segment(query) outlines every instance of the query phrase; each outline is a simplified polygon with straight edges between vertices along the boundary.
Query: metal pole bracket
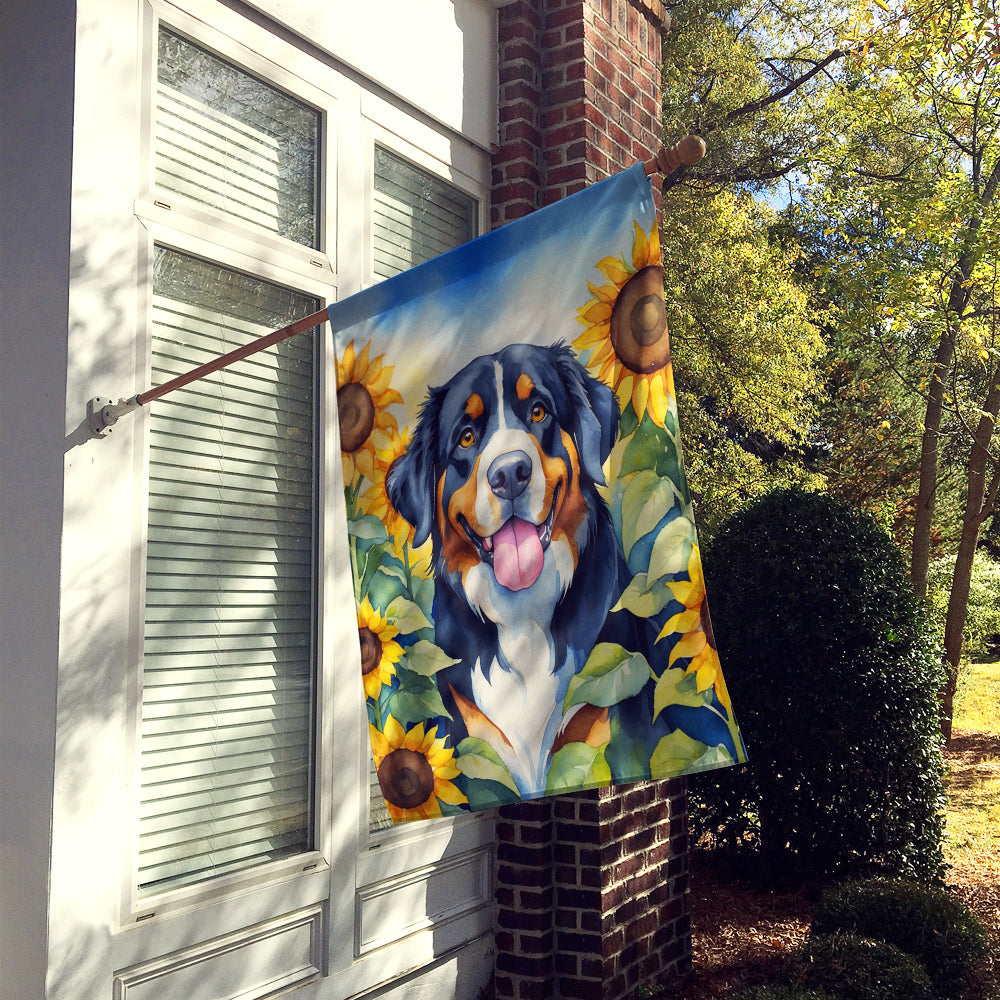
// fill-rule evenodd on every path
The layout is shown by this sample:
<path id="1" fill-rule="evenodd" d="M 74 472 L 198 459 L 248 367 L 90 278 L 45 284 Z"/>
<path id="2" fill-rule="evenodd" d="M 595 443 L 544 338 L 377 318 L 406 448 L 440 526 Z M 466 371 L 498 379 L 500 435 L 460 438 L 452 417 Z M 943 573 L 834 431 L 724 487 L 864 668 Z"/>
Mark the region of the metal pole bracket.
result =
<path id="1" fill-rule="evenodd" d="M 109 434 L 120 416 L 140 406 L 135 396 L 129 399 L 119 399 L 117 403 L 108 398 L 98 396 L 87 401 L 87 414 L 89 427 L 94 437 L 103 438 Z"/>

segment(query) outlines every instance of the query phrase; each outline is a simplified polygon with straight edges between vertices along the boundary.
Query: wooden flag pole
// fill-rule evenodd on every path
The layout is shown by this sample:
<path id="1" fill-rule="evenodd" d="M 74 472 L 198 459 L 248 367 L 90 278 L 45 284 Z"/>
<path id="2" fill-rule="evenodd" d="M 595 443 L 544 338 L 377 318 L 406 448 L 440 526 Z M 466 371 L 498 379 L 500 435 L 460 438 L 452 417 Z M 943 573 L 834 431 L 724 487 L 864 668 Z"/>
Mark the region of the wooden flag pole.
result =
<path id="1" fill-rule="evenodd" d="M 647 175 L 658 173 L 666 176 L 683 165 L 693 165 L 699 162 L 705 155 L 707 147 L 704 139 L 699 136 L 690 134 L 671 147 L 660 146 L 653 158 L 646 160 L 643 164 L 644 170 Z"/>
<path id="2" fill-rule="evenodd" d="M 318 325 L 328 318 L 325 308 L 264 336 L 153 388 L 144 391 L 128 399 L 113 400 L 94 396 L 87 405 L 89 427 L 94 436 L 105 437 L 119 417 L 194 381 Z M 683 165 L 693 165 L 702 159 L 706 151 L 705 141 L 697 135 L 689 135 L 670 147 L 660 147 L 653 158 L 642 162 L 646 175 L 657 173 L 667 175 Z"/>
<path id="3" fill-rule="evenodd" d="M 280 329 L 264 335 L 234 350 L 201 365 L 158 386 L 144 391 L 128 399 L 119 399 L 117 403 L 97 396 L 88 402 L 88 420 L 92 433 L 99 437 L 105 437 L 119 417 L 192 382 L 220 370 L 237 361 L 244 359 L 283 341 L 315 327 L 327 320 L 327 309 L 325 308 L 298 320 Z"/>

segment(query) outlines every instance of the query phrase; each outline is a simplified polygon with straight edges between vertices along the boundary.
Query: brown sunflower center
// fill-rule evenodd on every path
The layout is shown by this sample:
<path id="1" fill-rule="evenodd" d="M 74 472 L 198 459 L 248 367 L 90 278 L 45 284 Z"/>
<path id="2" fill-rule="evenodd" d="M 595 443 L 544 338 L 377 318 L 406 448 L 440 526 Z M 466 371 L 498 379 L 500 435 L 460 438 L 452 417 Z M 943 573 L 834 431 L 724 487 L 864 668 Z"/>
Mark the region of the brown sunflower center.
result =
<path id="1" fill-rule="evenodd" d="M 434 775 L 432 766 L 423 754 L 401 747 L 389 753 L 383 760 L 378 769 L 378 777 L 383 795 L 389 803 L 399 808 L 411 809 L 423 804 L 432 796 L 434 789 Z"/>
<path id="2" fill-rule="evenodd" d="M 352 453 L 361 447 L 367 440 L 374 426 L 376 412 L 374 403 L 368 389 L 361 383 L 349 382 L 338 389 L 337 400 L 342 451 Z"/>
<path id="3" fill-rule="evenodd" d="M 610 336 L 617 358 L 631 371 L 638 374 L 648 374 L 663 368 L 669 360 L 670 354 L 663 294 L 663 267 L 652 265 L 637 271 L 622 288 L 615 302 L 610 321 Z"/>
<path id="4" fill-rule="evenodd" d="M 362 626 L 359 630 L 359 639 L 363 674 L 368 674 L 377 668 L 381 662 L 383 647 L 380 637 L 370 629 Z"/>

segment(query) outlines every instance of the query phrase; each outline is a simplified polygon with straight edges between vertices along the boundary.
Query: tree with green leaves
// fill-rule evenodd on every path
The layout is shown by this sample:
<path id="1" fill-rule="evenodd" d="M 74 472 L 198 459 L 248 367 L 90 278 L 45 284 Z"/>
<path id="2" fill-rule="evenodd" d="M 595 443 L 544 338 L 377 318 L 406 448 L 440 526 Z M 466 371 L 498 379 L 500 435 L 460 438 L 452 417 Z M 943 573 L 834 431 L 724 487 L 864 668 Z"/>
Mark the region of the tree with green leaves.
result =
<path id="1" fill-rule="evenodd" d="M 810 191 L 841 243 L 819 276 L 831 275 L 861 308 L 844 320 L 865 333 L 902 377 L 923 400 L 918 489 L 914 513 L 910 573 L 915 591 L 925 594 L 944 448 L 949 436 L 965 454 L 957 553 L 944 631 L 947 680 L 943 694 L 943 730 L 948 736 L 973 562 L 982 527 L 993 515 L 1000 475 L 993 430 L 1000 405 L 1000 344 L 997 340 L 997 282 L 1000 215 L 1000 21 L 995 0 L 919 0 L 891 5 L 879 0 L 855 26 L 865 54 L 844 81 L 825 94 L 839 141 L 824 143 L 812 170 Z"/>
<path id="2" fill-rule="evenodd" d="M 804 129 L 815 129 L 816 89 L 843 53 L 830 45 L 834 36 L 827 18 L 808 5 L 752 4 L 718 0 L 710 3 L 679 3 L 672 8 L 673 22 L 664 61 L 663 115 L 666 136 L 675 138 L 693 130 L 709 139 L 709 154 L 695 167 L 681 168 L 664 181 L 663 237 L 669 324 L 676 357 L 679 407 L 684 428 L 689 477 L 701 520 L 707 531 L 747 500 L 774 486 L 816 482 L 805 463 L 822 387 L 824 346 L 808 294 L 809 281 L 797 269 L 798 247 L 779 226 L 778 211 L 757 195 L 795 173 L 803 161 L 800 137 Z M 789 15 L 794 19 L 794 32 L 787 30 Z"/>

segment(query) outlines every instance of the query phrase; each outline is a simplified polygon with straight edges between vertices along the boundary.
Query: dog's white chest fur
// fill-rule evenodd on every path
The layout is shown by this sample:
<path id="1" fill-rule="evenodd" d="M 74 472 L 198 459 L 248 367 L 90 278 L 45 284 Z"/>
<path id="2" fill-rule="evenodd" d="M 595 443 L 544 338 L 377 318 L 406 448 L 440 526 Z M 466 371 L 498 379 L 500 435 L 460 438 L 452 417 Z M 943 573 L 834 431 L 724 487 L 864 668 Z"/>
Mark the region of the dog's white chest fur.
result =
<path id="1" fill-rule="evenodd" d="M 502 731 L 510 745 L 495 747 L 514 778 L 523 796 L 536 795 L 544 791 L 552 746 L 562 720 L 562 706 L 570 679 L 578 666 L 571 655 L 558 663 L 550 627 L 554 611 L 566 585 L 566 571 L 573 572 L 568 549 L 557 541 L 548 549 L 540 579 L 529 589 L 515 592 L 498 585 L 490 569 L 485 565 L 470 572 L 466 580 L 467 597 L 474 608 L 497 625 L 500 657 L 486 665 L 478 659 L 471 678 L 474 700 L 486 716 Z"/>

